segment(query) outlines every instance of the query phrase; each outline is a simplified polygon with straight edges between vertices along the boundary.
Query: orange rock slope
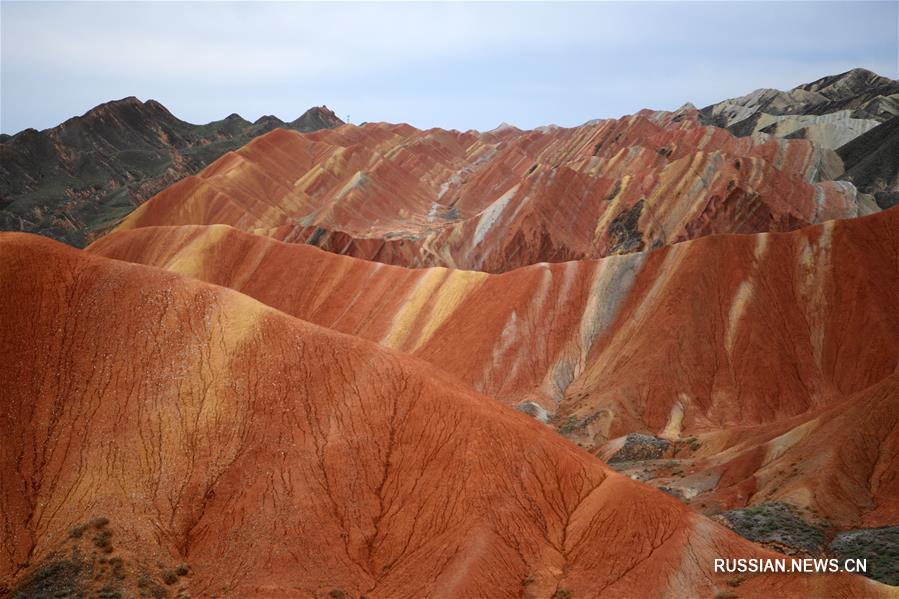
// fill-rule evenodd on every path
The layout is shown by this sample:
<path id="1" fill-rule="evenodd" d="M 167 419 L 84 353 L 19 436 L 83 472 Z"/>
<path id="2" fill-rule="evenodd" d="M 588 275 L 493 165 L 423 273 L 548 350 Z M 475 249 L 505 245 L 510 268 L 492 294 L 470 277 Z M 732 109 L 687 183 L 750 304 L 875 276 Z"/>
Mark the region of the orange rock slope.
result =
<path id="1" fill-rule="evenodd" d="M 114 233 L 90 246 L 89 251 L 124 260 L 154 265 L 233 288 L 297 317 L 421 357 L 478 390 L 548 420 L 575 440 L 602 453 L 626 432 L 648 432 L 676 440 L 700 435 L 704 447 L 688 465 L 702 478 L 684 483 L 687 496 L 703 494 L 707 509 L 738 506 L 784 496 L 814 508 L 843 526 L 892 524 L 897 506 L 892 489 L 897 467 L 888 457 L 895 441 L 896 395 L 886 395 L 878 422 L 846 416 L 864 403 L 850 398 L 895 374 L 899 357 L 899 266 L 899 209 L 863 218 L 831 222 L 786 234 L 710 237 L 649 252 L 589 261 L 535 265 L 499 275 L 444 269 L 410 270 L 328 254 L 307 246 L 281 243 L 226 227 L 152 227 Z M 817 462 L 791 457 L 794 448 L 829 445 L 839 438 L 873 440 L 844 464 L 835 459 L 818 468 Z M 806 464 L 789 486 L 777 472 L 786 461 Z M 824 413 L 840 413 L 848 426 L 818 426 Z M 850 491 L 822 481 L 859 479 Z"/>
<path id="2" fill-rule="evenodd" d="M 690 452 L 676 464 L 684 474 L 678 477 L 662 474 L 652 484 L 672 489 L 692 501 L 702 511 L 714 513 L 726 508 L 769 502 L 782 502 L 802 508 L 811 521 L 824 520 L 840 529 L 871 528 L 896 525 L 899 520 L 899 465 L 895 459 L 899 446 L 899 376 L 894 374 L 866 389 L 799 416 L 764 425 L 731 427 L 698 435 L 702 445 L 698 451 Z"/>
<path id="3" fill-rule="evenodd" d="M 0 417 L 0 521 L 0 582 L 23 597 L 61 581 L 79 591 L 106 582 L 100 594 L 254 597 L 366 596 L 371 597 L 546 597 L 567 590 L 573 597 L 698 596 L 729 589 L 724 576 L 711 573 L 713 557 L 768 557 L 772 555 L 703 518 L 672 498 L 613 473 L 600 462 L 526 416 L 481 395 L 424 362 L 293 318 L 239 293 L 154 268 L 94 256 L 24 233 L 0 235 L 0 377 L 3 381 Z M 889 587 L 858 577 L 759 575 L 738 583 L 743 596 L 889 597 Z"/>
<path id="4" fill-rule="evenodd" d="M 571 129 L 552 127 L 529 131 L 505 128 L 486 133 L 415 129 L 407 125 L 369 124 L 307 134 L 276 130 L 223 157 L 197 175 L 178 182 L 138 208 L 119 226 L 120 230 L 156 225 L 225 224 L 284 240 L 304 242 L 334 252 L 402 266 L 444 266 L 500 273 L 524 265 L 628 253 L 712 234 L 791 230 L 828 219 L 854 216 L 878 210 L 871 198 L 861 198 L 851 184 L 831 181 L 843 173 L 842 162 L 835 153 L 804 140 L 736 138 L 723 129 L 701 126 L 695 108 L 674 113 L 645 111 L 619 120 L 596 121 Z"/>

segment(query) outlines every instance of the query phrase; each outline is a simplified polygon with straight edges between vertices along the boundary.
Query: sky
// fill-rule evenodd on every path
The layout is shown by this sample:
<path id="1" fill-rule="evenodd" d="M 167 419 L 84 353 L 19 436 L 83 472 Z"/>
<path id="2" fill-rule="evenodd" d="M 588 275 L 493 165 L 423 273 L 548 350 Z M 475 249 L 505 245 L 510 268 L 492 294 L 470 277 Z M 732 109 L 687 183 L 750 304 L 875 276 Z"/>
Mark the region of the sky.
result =
<path id="1" fill-rule="evenodd" d="M 784 89 L 859 66 L 899 80 L 899 1 L 880 2 L 698 2 L 458 3 L 66 2 L 12 2 L 0 1 L 0 131 L 11 134 L 28 127 L 46 129 L 106 101 L 131 96 L 159 101 L 180 119 L 202 124 L 236 112 L 251 121 L 268 113 L 290 121 L 312 106 L 325 104 L 350 122 L 376 121 L 407 122 L 420 128 L 491 129 L 504 121 L 526 129 L 548 124 L 573 126 L 595 118 L 617 117 L 643 108 L 674 109 L 689 101 L 699 107 L 763 87 Z"/>

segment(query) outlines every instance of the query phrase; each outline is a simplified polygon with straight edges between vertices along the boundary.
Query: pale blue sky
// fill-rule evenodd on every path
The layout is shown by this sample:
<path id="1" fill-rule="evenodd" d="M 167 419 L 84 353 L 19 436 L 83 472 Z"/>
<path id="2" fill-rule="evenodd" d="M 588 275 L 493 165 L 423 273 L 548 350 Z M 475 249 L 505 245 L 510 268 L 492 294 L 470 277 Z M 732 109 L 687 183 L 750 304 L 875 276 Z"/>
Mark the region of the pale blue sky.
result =
<path id="1" fill-rule="evenodd" d="M 47 128 L 105 101 L 131 95 L 164 103 L 177 117 L 197 123 L 220 119 L 235 111 L 251 120 L 268 113 L 290 121 L 312 105 L 326 104 L 351 121 L 408 122 L 416 126 L 489 129 L 504 121 L 526 128 L 552 123 L 570 127 L 593 118 L 621 116 L 644 107 L 672 110 L 688 100 L 699 106 L 764 87 L 785 88 L 860 66 L 897 79 L 898 2 L 786 2 L 428 3 L 194 3 L 168 2 L 42 3 L 0 2 L 0 131 L 11 134 L 27 127 Z"/>

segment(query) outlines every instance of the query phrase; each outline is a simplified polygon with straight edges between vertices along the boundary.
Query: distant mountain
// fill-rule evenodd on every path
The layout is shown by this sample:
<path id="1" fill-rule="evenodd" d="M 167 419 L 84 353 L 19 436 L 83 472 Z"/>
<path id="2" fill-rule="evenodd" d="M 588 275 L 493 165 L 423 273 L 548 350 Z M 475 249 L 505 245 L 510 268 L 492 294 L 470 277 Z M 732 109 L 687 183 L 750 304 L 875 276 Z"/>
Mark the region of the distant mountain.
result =
<path id="1" fill-rule="evenodd" d="M 822 78 L 816 81 L 798 86 L 789 91 L 770 89 L 760 89 L 741 97 L 726 100 L 703 108 L 700 112 L 701 118 L 705 124 L 726 128 L 734 134 L 740 136 L 762 133 L 783 137 L 810 139 L 820 145 L 835 149 L 882 123 L 899 114 L 899 81 L 886 78 L 864 69 L 854 69 L 845 73 Z"/>
<path id="2" fill-rule="evenodd" d="M 883 209 L 899 204 L 899 115 L 879 125 L 836 150 L 843 160 L 846 171 L 842 178 L 850 181 L 862 191 L 873 195 L 878 205 Z"/>
<path id="3" fill-rule="evenodd" d="M 703 108 L 699 113 L 702 123 L 725 128 L 737 136 L 768 136 L 809 139 L 818 146 L 836 150 L 844 162 L 845 173 L 838 179 L 852 182 L 861 192 L 871 195 L 882 209 L 899 203 L 899 118 L 899 82 L 864 69 L 854 69 L 838 75 L 828 76 L 785 92 L 773 89 L 761 89 L 744 96 L 723 101 Z"/>
<path id="4" fill-rule="evenodd" d="M 484 133 L 450 131 L 380 123 L 324 131 L 312 136 L 276 129 L 155 195 L 117 225 L 117 230 L 163 225 L 222 224 L 285 241 L 311 244 L 333 252 L 405 267 L 439 266 L 498 273 L 542 262 L 561 262 L 636 252 L 713 234 L 788 231 L 822 221 L 877 212 L 873 198 L 859 198 L 854 186 L 833 180 L 843 175 L 843 164 L 835 152 L 803 139 L 738 139 L 724 129 L 701 126 L 695 108 L 678 113 L 642 113 L 576 127 L 532 131 L 504 128 Z"/>
<path id="5" fill-rule="evenodd" d="M 310 109 L 294 121 L 286 122 L 272 116 L 265 116 L 252 123 L 235 114 L 204 125 L 195 125 L 176 118 L 159 102 L 130 97 L 98 105 L 82 116 L 72 118 L 56 127 L 42 131 L 27 129 L 13 136 L 4 135 L 0 147 L 0 229 L 36 232 L 80 247 L 116 222 L 148 198 L 185 176 L 197 172 L 225 153 L 243 146 L 252 139 L 279 127 L 303 132 L 339 126 L 344 122 L 325 106 Z"/>

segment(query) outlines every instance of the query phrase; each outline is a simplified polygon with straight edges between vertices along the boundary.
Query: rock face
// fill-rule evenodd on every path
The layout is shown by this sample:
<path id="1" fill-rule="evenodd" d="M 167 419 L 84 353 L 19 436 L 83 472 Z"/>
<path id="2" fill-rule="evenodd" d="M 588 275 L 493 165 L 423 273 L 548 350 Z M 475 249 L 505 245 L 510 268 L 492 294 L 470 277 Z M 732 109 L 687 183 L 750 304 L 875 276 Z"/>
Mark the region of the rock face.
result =
<path id="1" fill-rule="evenodd" d="M 195 125 L 179 120 L 158 102 L 130 97 L 98 106 L 81 116 L 70 119 L 57 127 L 39 132 L 31 128 L 3 139 L 0 148 L 0 229 L 36 232 L 80 246 L 114 224 L 139 204 L 170 184 L 201 169 L 226 152 L 242 146 L 255 137 L 279 127 L 303 131 L 339 126 L 343 122 L 325 107 L 313 108 L 294 121 L 285 123 L 274 117 L 265 117 L 251 123 L 234 114 L 222 120 L 203 125 Z"/>
<path id="2" fill-rule="evenodd" d="M 846 170 L 842 178 L 851 182 L 862 191 L 873 195 L 879 207 L 884 208 L 899 204 L 899 129 L 899 116 L 896 116 L 839 148 L 838 152 L 843 160 Z"/>
<path id="3" fill-rule="evenodd" d="M 899 81 L 892 80 L 863 69 L 854 69 L 845 73 L 827 77 L 797 87 L 787 92 L 773 89 L 761 89 L 742 97 L 726 100 L 702 109 L 701 118 L 704 123 L 724 127 L 737 135 L 744 136 L 760 133 L 778 136 L 811 139 L 822 147 L 837 148 L 899 114 Z"/>
<path id="4" fill-rule="evenodd" d="M 772 556 L 667 496 L 614 473 L 536 421 L 477 393 L 427 364 L 365 341 L 304 323 L 238 293 L 160 270 L 96 257 L 33 235 L 3 234 L 0 255 L 0 368 L 3 384 L 0 516 L 4 550 L 0 555 L 0 580 L 13 595 L 63 586 L 85 592 L 83 568 L 98 567 L 94 581 L 110 580 L 103 593 L 137 594 L 157 589 L 183 596 L 286 597 L 356 596 L 381 597 L 482 597 L 557 596 L 712 595 L 727 588 L 724 576 L 710 572 L 715 555 Z M 889 588 L 858 577 L 756 575 L 741 584 L 749 595 L 889 596 Z"/>
<path id="5" fill-rule="evenodd" d="M 676 113 L 643 113 L 618 120 L 602 121 L 571 129 L 487 132 L 421 131 L 405 125 L 370 124 L 303 135 L 277 129 L 236 152 L 227 154 L 196 176 L 185 178 L 142 205 L 119 226 L 119 230 L 158 225 L 222 223 L 288 241 L 316 245 L 330 251 L 401 266 L 442 266 L 496 273 L 536 263 L 600 257 L 649 249 L 710 234 L 785 231 L 832 218 L 845 218 L 877 210 L 873 201 L 861 201 L 852 185 L 831 181 L 843 173 L 840 157 L 805 140 L 735 138 L 722 129 L 700 126 L 695 109 Z"/>
<path id="6" fill-rule="evenodd" d="M 712 511 L 778 496 L 810 504 L 839 525 L 882 525 L 899 516 L 890 480 L 897 480 L 896 465 L 879 458 L 893 440 L 897 414 L 895 383 L 888 383 L 899 362 L 899 274 L 897 238 L 899 208 L 867 217 L 827 223 L 786 234 L 709 237 L 657 250 L 598 260 L 537 265 L 498 275 L 443 269 L 408 270 L 329 254 L 304 245 L 285 244 L 225 227 L 151 227 L 113 233 L 90 246 L 89 251 L 123 260 L 154 265 L 237 290 L 289 314 L 417 356 L 450 373 L 481 392 L 512 404 L 537 404 L 567 436 L 603 455 L 607 443 L 630 432 L 645 431 L 674 440 L 701 436 L 703 460 L 689 464 L 691 472 L 702 472 L 702 501 Z M 883 482 L 869 487 L 863 477 L 847 496 L 846 452 L 853 456 L 849 463 Z M 801 474 L 784 479 L 795 463 L 803 464 Z M 834 435 L 851 440 L 834 446 Z"/>

